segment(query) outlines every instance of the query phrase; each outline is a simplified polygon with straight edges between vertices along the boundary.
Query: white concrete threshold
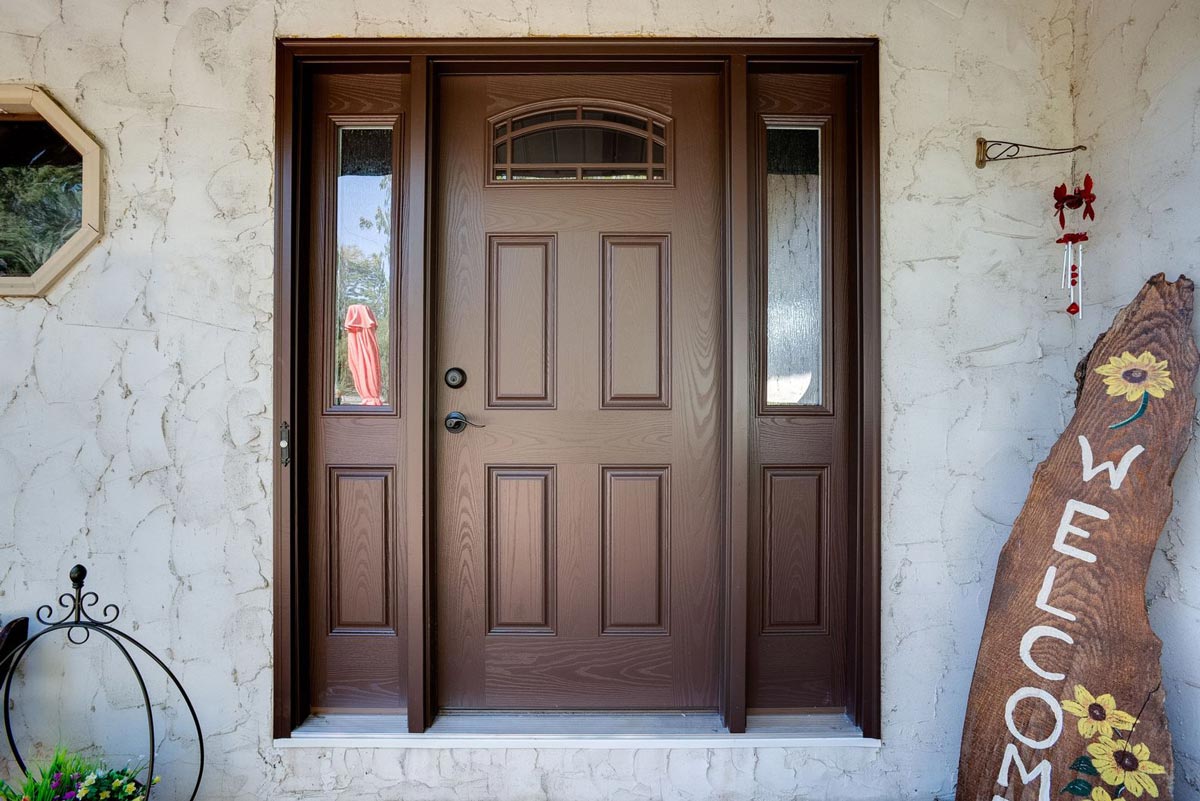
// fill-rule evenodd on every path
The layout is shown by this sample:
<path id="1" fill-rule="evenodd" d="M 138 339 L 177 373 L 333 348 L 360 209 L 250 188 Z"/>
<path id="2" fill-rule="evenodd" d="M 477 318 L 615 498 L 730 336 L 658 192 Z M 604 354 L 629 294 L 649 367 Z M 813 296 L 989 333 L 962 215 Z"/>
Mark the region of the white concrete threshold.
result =
<path id="1" fill-rule="evenodd" d="M 862 737 L 860 729 L 844 714 L 820 713 L 797 715 L 750 715 L 745 734 L 729 734 L 716 713 L 638 713 L 632 714 L 540 713 L 442 713 L 424 734 L 408 734 L 405 715 L 375 715 L 331 714 L 310 716 L 290 737 L 273 741 L 277 748 L 582 748 L 615 749 L 680 748 L 829 747 L 880 748 L 881 741 Z"/>

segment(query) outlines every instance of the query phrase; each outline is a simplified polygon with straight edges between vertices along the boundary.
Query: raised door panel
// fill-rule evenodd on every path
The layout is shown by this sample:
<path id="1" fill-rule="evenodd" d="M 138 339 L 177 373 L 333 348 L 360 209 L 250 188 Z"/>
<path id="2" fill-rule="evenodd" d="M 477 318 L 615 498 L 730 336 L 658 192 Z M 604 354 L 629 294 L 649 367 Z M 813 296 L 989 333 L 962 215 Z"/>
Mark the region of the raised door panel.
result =
<path id="1" fill-rule="evenodd" d="M 764 471 L 762 504 L 764 524 L 763 566 L 762 630 L 767 633 L 791 633 L 820 630 L 822 626 L 823 572 L 825 532 L 826 482 L 824 468 L 768 468 Z"/>
<path id="2" fill-rule="evenodd" d="M 602 467 L 602 632 L 608 634 L 664 634 L 668 632 L 669 598 L 670 508 L 669 467 Z"/>
<path id="3" fill-rule="evenodd" d="M 488 468 L 488 578 L 489 634 L 553 634 L 555 613 L 555 469 L 547 466 L 526 467 L 494 466 Z"/>
<path id="4" fill-rule="evenodd" d="M 603 407 L 644 408 L 670 408 L 671 321 L 670 316 L 670 241 L 667 235 L 607 235 L 602 236 L 602 333 Z"/>
<path id="5" fill-rule="evenodd" d="M 394 589 L 392 582 L 390 551 L 394 537 L 392 529 L 393 490 L 392 469 L 333 467 L 330 471 L 330 580 L 330 620 L 332 633 L 394 633 Z"/>
<path id="6" fill-rule="evenodd" d="M 555 239 L 554 235 L 491 235 L 489 239 L 487 304 L 488 326 L 488 406 L 495 408 L 553 408 L 555 404 L 555 315 L 556 310 Z"/>

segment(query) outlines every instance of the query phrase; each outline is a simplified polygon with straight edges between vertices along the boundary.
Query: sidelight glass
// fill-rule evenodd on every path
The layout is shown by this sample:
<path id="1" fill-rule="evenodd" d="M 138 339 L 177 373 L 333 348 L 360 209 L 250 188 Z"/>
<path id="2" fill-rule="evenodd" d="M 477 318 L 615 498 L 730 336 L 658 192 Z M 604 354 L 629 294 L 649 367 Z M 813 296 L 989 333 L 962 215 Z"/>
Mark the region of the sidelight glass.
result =
<path id="1" fill-rule="evenodd" d="M 393 292 L 393 132 L 391 127 L 340 127 L 337 132 L 337 149 L 334 340 L 335 344 L 334 401 L 335 406 L 389 406 L 391 386 Z"/>
<path id="2" fill-rule="evenodd" d="M 824 404 L 824 335 L 820 155 L 820 132 L 817 128 L 768 126 L 766 133 L 765 239 L 766 343 L 765 397 L 768 406 L 818 406 Z"/>

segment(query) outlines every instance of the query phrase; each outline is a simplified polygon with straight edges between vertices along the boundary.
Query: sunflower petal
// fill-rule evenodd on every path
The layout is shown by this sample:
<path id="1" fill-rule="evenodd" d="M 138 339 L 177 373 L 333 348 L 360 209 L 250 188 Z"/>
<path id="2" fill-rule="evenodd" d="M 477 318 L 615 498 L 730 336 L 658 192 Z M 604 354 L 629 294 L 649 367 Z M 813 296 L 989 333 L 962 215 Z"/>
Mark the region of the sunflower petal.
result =
<path id="1" fill-rule="evenodd" d="M 1074 698 L 1079 704 L 1086 708 L 1096 701 L 1095 697 L 1081 684 L 1076 684 L 1074 688 Z"/>
<path id="2" fill-rule="evenodd" d="M 1144 773 L 1151 774 L 1162 774 L 1166 772 L 1165 767 L 1157 763 L 1146 760 L 1141 760 L 1139 766 L 1139 770 Z"/>
<path id="3" fill-rule="evenodd" d="M 1134 717 L 1128 713 L 1121 710 L 1114 710 L 1109 713 L 1108 718 L 1114 726 L 1120 729 L 1131 729 L 1134 725 L 1136 721 Z"/>
<path id="4" fill-rule="evenodd" d="M 1105 693 L 1096 697 L 1095 703 L 1096 703 L 1103 707 L 1106 713 L 1109 713 L 1116 709 L 1117 704 L 1113 695 L 1109 693 Z"/>
<path id="5" fill-rule="evenodd" d="M 1078 717 L 1086 717 L 1088 714 L 1087 709 L 1082 705 L 1075 701 L 1067 699 L 1062 699 L 1061 704 L 1062 708 L 1067 712 Z"/>
<path id="6" fill-rule="evenodd" d="M 1126 393 L 1126 399 L 1131 402 L 1138 401 L 1145 392 L 1145 387 L 1141 385 L 1134 385 L 1129 387 Z"/>
<path id="7" fill-rule="evenodd" d="M 1159 384 L 1148 384 L 1146 387 L 1146 391 L 1153 397 L 1161 399 L 1165 397 L 1165 391 Z"/>
<path id="8" fill-rule="evenodd" d="M 1106 783 L 1115 786 L 1117 786 L 1125 782 L 1126 774 L 1123 770 L 1111 765 L 1100 770 L 1102 780 Z"/>
<path id="9" fill-rule="evenodd" d="M 1140 743 L 1135 745 L 1130 749 L 1135 756 L 1139 761 L 1148 760 L 1150 756 L 1150 750 L 1144 743 Z"/>

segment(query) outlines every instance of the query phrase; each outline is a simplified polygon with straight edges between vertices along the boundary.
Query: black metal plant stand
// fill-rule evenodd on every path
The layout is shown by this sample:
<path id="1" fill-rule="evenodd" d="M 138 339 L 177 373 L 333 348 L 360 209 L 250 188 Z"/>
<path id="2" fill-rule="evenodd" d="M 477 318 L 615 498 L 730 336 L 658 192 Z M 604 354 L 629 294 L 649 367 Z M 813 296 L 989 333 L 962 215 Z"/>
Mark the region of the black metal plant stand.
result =
<path id="1" fill-rule="evenodd" d="M 87 569 L 77 564 L 69 573 L 74 593 L 62 593 L 57 605 L 65 610 L 61 618 L 53 621 L 54 609 L 49 603 L 37 609 L 37 620 L 47 627 L 16 647 L 8 656 L 0 660 L 0 669 L 3 673 L 3 723 L 8 745 L 19 768 L 28 777 L 29 771 L 15 742 L 10 717 L 10 701 L 12 686 L 19 665 L 34 644 L 53 632 L 65 631 L 68 641 L 76 646 L 88 643 L 94 631 L 113 644 L 125 659 L 133 673 L 141 692 L 145 709 L 149 742 L 145 801 L 150 801 L 155 765 L 155 730 L 151 704 L 143 675 L 126 644 L 131 645 L 148 657 L 164 672 L 181 694 L 195 726 L 199 753 L 199 766 L 190 801 L 195 801 L 203 775 L 205 754 L 202 732 L 194 706 L 179 680 L 161 659 L 130 635 L 112 626 L 121 613 L 115 604 L 106 604 L 100 611 L 101 620 L 95 618 L 88 612 L 99 604 L 98 595 L 93 591 L 83 592 Z"/>

